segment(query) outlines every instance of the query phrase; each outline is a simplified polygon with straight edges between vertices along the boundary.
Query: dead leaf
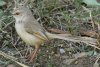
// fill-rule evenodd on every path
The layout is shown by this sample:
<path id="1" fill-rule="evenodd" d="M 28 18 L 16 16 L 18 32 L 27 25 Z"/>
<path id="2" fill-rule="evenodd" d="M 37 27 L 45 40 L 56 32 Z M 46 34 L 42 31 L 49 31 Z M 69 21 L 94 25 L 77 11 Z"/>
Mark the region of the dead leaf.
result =
<path id="1" fill-rule="evenodd" d="M 84 36 L 95 37 L 97 36 L 97 33 L 95 31 L 89 30 L 87 31 L 80 31 L 80 34 Z"/>

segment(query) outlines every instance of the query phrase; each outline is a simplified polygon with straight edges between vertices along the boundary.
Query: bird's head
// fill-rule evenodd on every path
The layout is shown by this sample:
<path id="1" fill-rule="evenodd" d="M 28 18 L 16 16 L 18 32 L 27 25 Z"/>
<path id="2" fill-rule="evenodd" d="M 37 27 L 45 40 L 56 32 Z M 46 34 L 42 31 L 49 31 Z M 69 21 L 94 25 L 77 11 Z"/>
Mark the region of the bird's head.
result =
<path id="1" fill-rule="evenodd" d="M 27 7 L 26 3 L 22 4 L 24 3 L 19 4 L 17 3 L 16 2 L 15 0 L 15 7 L 13 9 L 12 14 L 15 19 L 20 19 L 24 17 L 24 16 L 28 16 L 26 15 L 32 11 Z"/>

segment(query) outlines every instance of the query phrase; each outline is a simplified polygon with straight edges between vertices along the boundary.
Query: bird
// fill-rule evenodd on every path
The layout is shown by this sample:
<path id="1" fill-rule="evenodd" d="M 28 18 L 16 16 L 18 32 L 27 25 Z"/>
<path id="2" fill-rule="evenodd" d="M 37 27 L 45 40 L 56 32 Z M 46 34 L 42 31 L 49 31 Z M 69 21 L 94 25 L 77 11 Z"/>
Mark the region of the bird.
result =
<path id="1" fill-rule="evenodd" d="M 97 40 L 92 39 L 91 41 L 91 38 L 83 38 L 77 37 L 79 38 L 71 37 L 67 37 L 72 35 L 62 34 L 54 34 L 50 33 L 44 29 L 42 25 L 35 19 L 30 9 L 27 5 L 28 5 L 28 1 L 27 3 L 28 0 L 25 1 L 27 2 L 19 4 L 19 3 L 15 1 L 17 0 L 14 0 L 15 4 L 15 7 L 13 9 L 12 14 L 15 19 L 15 28 L 17 33 L 24 42 L 28 45 L 34 46 L 35 48 L 33 52 L 29 55 L 29 63 L 33 62 L 33 61 L 35 58 L 40 47 L 43 43 L 51 40 L 52 39 L 56 39 L 54 38 L 60 39 L 67 40 L 75 42 L 83 42 L 89 44 L 91 43 L 94 44 L 92 43 L 96 44 L 93 42 Z"/>
<path id="2" fill-rule="evenodd" d="M 18 5 L 15 5 L 17 6 L 13 9 L 12 14 L 16 21 L 15 22 L 15 27 L 16 31 L 23 41 L 30 45 L 35 46 L 35 50 L 31 53 L 33 54 L 30 54 L 30 58 L 29 63 L 31 63 L 35 57 L 39 49 L 39 48 L 41 45 L 42 44 L 45 42 L 55 38 L 62 39 L 66 39 L 65 36 L 66 35 L 60 34 L 52 34 L 46 31 L 40 23 L 36 20 L 32 14 L 31 10 L 27 6 L 26 4 L 17 4 L 16 2 L 14 3 Z"/>

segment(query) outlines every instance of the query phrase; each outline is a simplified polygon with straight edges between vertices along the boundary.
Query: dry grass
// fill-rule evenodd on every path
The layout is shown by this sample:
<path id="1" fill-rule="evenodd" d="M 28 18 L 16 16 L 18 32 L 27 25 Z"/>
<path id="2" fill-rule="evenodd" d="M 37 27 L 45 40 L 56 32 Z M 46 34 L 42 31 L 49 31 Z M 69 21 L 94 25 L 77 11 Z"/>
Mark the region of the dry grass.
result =
<path id="1" fill-rule="evenodd" d="M 18 58 L 18 62 L 28 65 L 30 67 L 34 66 L 35 67 L 71 67 L 75 66 L 74 67 L 78 66 L 78 67 L 82 67 L 82 65 L 85 67 L 92 67 L 94 63 L 96 59 L 96 56 L 99 54 L 99 50 L 97 50 L 92 47 L 85 45 L 87 44 L 81 43 L 75 43 L 67 41 L 61 40 L 56 40 L 58 39 L 53 40 L 48 43 L 45 44 L 41 47 L 37 57 L 33 63 L 34 64 L 27 64 L 25 57 L 25 55 L 29 54 L 34 48 L 30 46 L 26 46 L 24 42 L 20 39 L 16 32 L 14 28 L 14 23 L 15 21 L 11 15 L 11 10 L 13 7 L 13 2 L 12 0 L 10 1 L 4 6 L 3 5 L 1 10 L 0 8 L 1 11 L 6 10 L 7 11 L 4 13 L 3 11 L 2 15 L 3 13 L 2 17 L 0 14 L 0 50 L 6 53 L 11 56 Z M 88 11 L 83 9 L 81 3 L 81 0 L 35 0 L 33 3 L 33 1 L 29 3 L 30 8 L 33 12 L 33 14 L 38 21 L 47 29 L 55 28 L 58 29 L 69 32 L 71 34 L 74 36 L 83 36 L 82 32 L 84 31 L 93 30 L 97 32 L 99 32 L 96 24 L 94 27 L 94 30 L 91 23 L 89 24 L 91 18 Z M 93 19 L 92 20 L 98 24 L 97 22 L 100 22 L 99 18 L 100 16 L 100 8 L 89 7 L 90 10 L 91 8 L 92 14 Z M 10 64 L 16 64 L 8 59 L 3 58 L 5 57 L 0 56 L 1 57 L 0 61 L 0 65 L 3 67 L 4 67 Z M 78 59 L 75 59 L 75 54 L 79 53 L 80 56 L 82 52 L 85 52 L 85 59 L 83 55 L 82 58 L 84 59 L 79 59 L 79 62 L 78 61 L 77 63 Z M 80 62 L 83 60 L 85 61 L 83 62 L 87 61 L 87 56 L 89 56 L 87 64 L 85 63 Z M 71 59 L 75 60 L 73 61 L 69 64 L 66 62 L 68 62 L 67 60 L 71 61 Z M 94 57 L 92 59 L 94 62 L 91 61 L 91 58 L 90 57 Z M 8 5 L 10 6 L 6 9 L 5 6 L 8 6 Z M 92 37 L 98 39 L 96 38 L 98 37 L 94 36 Z M 65 51 L 64 52 L 63 54 L 61 50 Z M 89 66 L 84 66 L 85 64 L 88 65 Z M 95 60 L 93 60 L 94 58 L 95 58 Z M 90 63 L 88 63 L 88 62 L 92 62 Z M 86 36 L 85 34 L 84 36 Z M 78 65 L 79 63 L 79 66 Z"/>

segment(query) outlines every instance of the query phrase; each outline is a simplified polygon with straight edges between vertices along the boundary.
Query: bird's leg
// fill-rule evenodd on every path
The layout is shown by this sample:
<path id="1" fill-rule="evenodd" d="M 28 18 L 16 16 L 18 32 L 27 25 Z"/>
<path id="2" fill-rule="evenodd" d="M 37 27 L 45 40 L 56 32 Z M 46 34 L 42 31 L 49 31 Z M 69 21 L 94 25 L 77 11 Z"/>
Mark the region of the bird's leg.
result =
<path id="1" fill-rule="evenodd" d="M 36 45 L 35 48 L 35 50 L 29 55 L 28 60 L 29 58 L 29 63 L 31 63 L 34 59 L 35 58 L 37 53 L 39 49 L 39 45 Z"/>

